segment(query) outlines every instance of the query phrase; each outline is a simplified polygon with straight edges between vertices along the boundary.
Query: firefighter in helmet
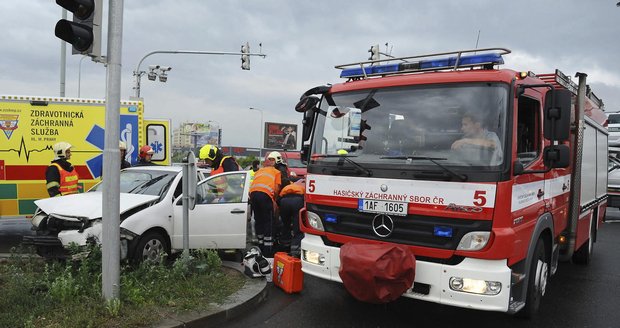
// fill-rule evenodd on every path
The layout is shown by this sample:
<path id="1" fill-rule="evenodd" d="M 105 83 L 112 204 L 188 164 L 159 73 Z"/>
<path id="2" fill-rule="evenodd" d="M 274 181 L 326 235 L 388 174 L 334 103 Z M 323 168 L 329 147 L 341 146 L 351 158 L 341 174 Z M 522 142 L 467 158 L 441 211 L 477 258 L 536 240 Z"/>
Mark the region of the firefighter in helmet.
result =
<path id="1" fill-rule="evenodd" d="M 48 193 L 51 197 L 73 194 L 78 192 L 79 180 L 77 172 L 70 162 L 71 152 L 72 145 L 66 142 L 59 142 L 53 145 L 54 156 L 53 160 L 46 170 L 46 185 Z"/>
<path id="2" fill-rule="evenodd" d="M 254 213 L 255 223 L 255 229 L 258 241 L 258 245 L 262 253 L 266 257 L 273 257 L 274 238 L 274 228 L 273 223 L 274 214 L 277 209 L 275 201 L 280 192 L 281 186 L 281 174 L 279 170 L 274 167 L 274 160 L 269 160 L 264 163 L 264 167 L 258 170 L 255 175 L 250 187 L 250 199 L 251 207 Z"/>
<path id="3" fill-rule="evenodd" d="M 281 172 L 281 186 L 284 187 L 291 183 L 288 174 L 288 166 L 284 161 L 282 156 L 278 151 L 273 151 L 267 155 L 267 160 L 271 162 L 268 164 L 277 169 Z"/>
<path id="4" fill-rule="evenodd" d="M 121 161 L 121 169 L 124 169 L 132 166 L 130 162 L 126 160 L 126 143 L 122 141 L 119 141 L 119 146 Z"/>
<path id="5" fill-rule="evenodd" d="M 224 156 L 219 148 L 213 145 L 208 144 L 203 146 L 200 150 L 199 155 L 199 159 L 204 160 L 205 164 L 209 165 L 211 167 L 211 171 L 210 175 L 214 175 L 225 172 L 235 171 L 239 171 L 240 167 L 233 156 Z"/>
<path id="6" fill-rule="evenodd" d="M 140 148 L 139 153 L 139 158 L 138 162 L 135 166 L 145 166 L 158 165 L 152 162 L 152 157 L 154 153 L 152 147 L 148 145 L 145 145 Z"/>

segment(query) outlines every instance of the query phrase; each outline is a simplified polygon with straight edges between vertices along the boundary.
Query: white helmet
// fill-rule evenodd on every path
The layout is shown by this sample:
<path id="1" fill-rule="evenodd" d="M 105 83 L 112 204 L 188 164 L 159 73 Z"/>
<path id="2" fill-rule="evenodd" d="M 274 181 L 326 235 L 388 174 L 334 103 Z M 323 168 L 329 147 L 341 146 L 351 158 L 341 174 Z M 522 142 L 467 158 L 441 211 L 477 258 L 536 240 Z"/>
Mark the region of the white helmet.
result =
<path id="1" fill-rule="evenodd" d="M 252 277 L 257 277 L 266 276 L 271 274 L 271 267 L 269 261 L 264 257 L 262 255 L 258 247 L 252 247 L 246 254 L 244 257 L 243 263 L 247 271 L 251 271 Z"/>
<path id="2" fill-rule="evenodd" d="M 119 141 L 119 148 L 120 150 L 124 150 L 128 149 L 126 147 L 126 143 L 122 141 Z"/>
<path id="3" fill-rule="evenodd" d="M 282 156 L 279 152 L 275 151 L 272 151 L 268 156 L 267 158 L 269 159 L 273 159 L 275 160 L 275 164 L 283 164 L 283 161 Z"/>
<path id="4" fill-rule="evenodd" d="M 72 146 L 72 145 L 66 142 L 59 142 L 53 145 L 54 156 L 54 160 L 62 159 L 66 158 L 66 151 L 73 147 Z"/>

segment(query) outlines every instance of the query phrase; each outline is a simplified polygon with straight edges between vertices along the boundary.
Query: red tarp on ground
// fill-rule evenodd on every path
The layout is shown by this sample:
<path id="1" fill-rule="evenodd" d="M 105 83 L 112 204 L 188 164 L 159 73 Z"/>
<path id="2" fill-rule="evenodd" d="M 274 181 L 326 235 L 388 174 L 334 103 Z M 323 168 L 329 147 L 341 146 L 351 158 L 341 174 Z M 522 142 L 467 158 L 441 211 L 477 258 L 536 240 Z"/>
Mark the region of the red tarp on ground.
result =
<path id="1" fill-rule="evenodd" d="M 395 300 L 413 285 L 415 274 L 415 257 L 407 247 L 398 245 L 347 243 L 340 248 L 340 257 L 341 265 L 339 273 L 345 287 L 353 297 L 361 301 L 373 303 L 385 303 Z"/>

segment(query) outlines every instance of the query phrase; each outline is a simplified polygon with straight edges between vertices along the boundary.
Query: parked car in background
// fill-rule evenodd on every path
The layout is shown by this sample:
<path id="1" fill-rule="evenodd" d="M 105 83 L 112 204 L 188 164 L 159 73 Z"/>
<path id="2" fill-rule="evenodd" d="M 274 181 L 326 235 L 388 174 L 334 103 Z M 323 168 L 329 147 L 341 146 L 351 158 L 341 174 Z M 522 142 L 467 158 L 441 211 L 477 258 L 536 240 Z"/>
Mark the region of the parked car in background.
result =
<path id="1" fill-rule="evenodd" d="M 609 135 L 608 136 L 608 145 L 616 147 L 620 145 L 620 113 L 608 113 L 608 123 L 607 127 Z"/>
<path id="2" fill-rule="evenodd" d="M 288 166 L 292 177 L 292 173 L 294 173 L 294 177 L 299 178 L 305 178 L 307 171 L 307 166 L 301 162 L 300 152 L 296 151 L 287 151 L 282 153 L 284 158 Z"/>
<path id="3" fill-rule="evenodd" d="M 158 260 L 163 255 L 183 251 L 183 239 L 182 167 L 176 166 L 144 166 L 128 168 L 120 172 L 120 216 L 121 258 L 131 260 L 137 263 L 146 260 Z M 207 178 L 202 171 L 198 171 L 197 182 L 196 205 L 194 209 L 189 211 L 189 249 L 234 249 L 243 250 L 246 246 L 246 224 L 249 212 L 248 197 L 249 183 L 249 171 L 230 172 Z M 102 236 L 102 194 L 103 184 L 99 183 L 86 193 L 43 199 L 34 202 L 38 207 L 32 219 L 32 223 L 37 235 L 24 237 L 24 243 L 34 245 L 38 254 L 46 258 L 63 258 L 67 256 L 67 250 L 71 245 L 84 246 L 89 242 L 100 243 Z"/>

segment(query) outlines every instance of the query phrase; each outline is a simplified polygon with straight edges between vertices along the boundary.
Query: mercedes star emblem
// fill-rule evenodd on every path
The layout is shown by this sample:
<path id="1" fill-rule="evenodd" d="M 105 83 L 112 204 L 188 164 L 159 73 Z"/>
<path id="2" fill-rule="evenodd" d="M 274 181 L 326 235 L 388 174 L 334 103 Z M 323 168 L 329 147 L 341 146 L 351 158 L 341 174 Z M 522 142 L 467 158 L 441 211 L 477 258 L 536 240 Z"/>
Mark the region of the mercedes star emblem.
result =
<path id="1" fill-rule="evenodd" d="M 389 216 L 384 214 L 380 214 L 375 216 L 372 222 L 372 226 L 373 230 L 377 236 L 384 238 L 389 237 L 394 229 L 394 224 L 393 219 Z"/>

